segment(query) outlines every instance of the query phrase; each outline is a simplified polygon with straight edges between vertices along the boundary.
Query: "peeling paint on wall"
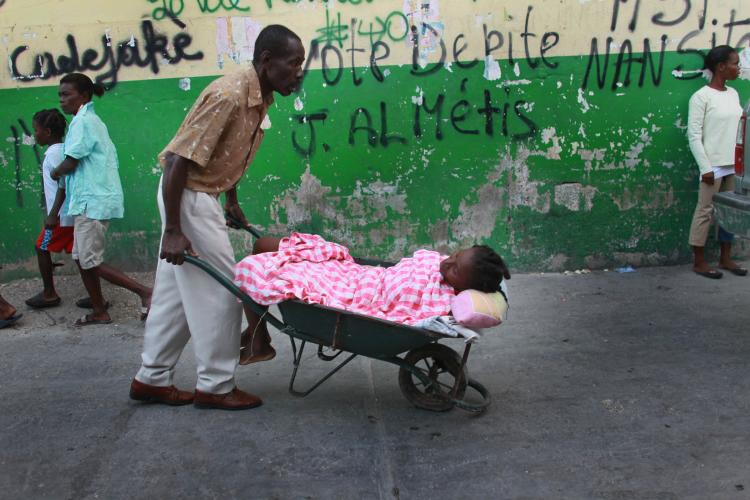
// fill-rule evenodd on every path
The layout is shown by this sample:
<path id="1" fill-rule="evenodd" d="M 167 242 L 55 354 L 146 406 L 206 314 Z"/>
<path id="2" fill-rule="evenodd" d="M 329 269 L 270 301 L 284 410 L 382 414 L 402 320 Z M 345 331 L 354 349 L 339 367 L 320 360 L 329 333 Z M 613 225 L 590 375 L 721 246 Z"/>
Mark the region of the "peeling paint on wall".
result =
<path id="1" fill-rule="evenodd" d="M 274 199 L 271 209 L 272 224 L 268 229 L 272 234 L 283 235 L 295 230 L 299 230 L 301 226 L 311 226 L 317 217 L 336 228 L 329 233 L 337 241 L 359 247 L 366 245 L 368 241 L 377 245 L 383 242 L 385 238 L 397 236 L 407 240 L 411 230 L 404 231 L 409 225 L 407 219 L 409 213 L 406 196 L 397 185 L 377 181 L 364 185 L 359 182 L 351 195 L 344 197 L 332 195 L 333 188 L 325 185 L 311 173 L 309 167 L 301 177 L 299 185 L 286 191 Z M 364 233 L 373 221 L 402 220 L 389 229 L 372 229 Z M 409 244 L 405 241 L 399 244 L 400 249 L 406 248 Z M 345 209 L 341 210 L 337 207 L 340 201 L 345 204 Z M 395 250 L 390 255 L 398 255 Z"/>
<path id="2" fill-rule="evenodd" d="M 288 228 L 311 222 L 313 215 L 319 215 L 339 223 L 344 223 L 343 214 L 339 214 L 335 207 L 336 197 L 328 197 L 333 188 L 322 185 L 319 179 L 312 175 L 308 166 L 301 178 L 299 186 L 290 188 L 279 196 L 274 198 L 274 202 L 271 208 L 271 218 L 274 222 L 274 234 L 286 234 Z M 284 219 L 282 223 L 282 211 Z"/>
<path id="3" fill-rule="evenodd" d="M 441 18 L 440 11 L 439 0 L 403 0 L 403 6 L 402 11 L 411 28 L 411 36 L 406 38 L 413 47 L 416 43 L 416 48 L 418 52 L 418 64 L 424 69 L 427 65 L 431 55 L 437 51 L 440 46 L 441 41 L 445 28 Z"/>
<path id="4" fill-rule="evenodd" d="M 490 238 L 497 227 L 497 219 L 505 205 L 505 189 L 489 183 L 479 187 L 476 192 L 477 202 L 471 203 L 464 200 L 460 203 L 458 216 L 450 225 L 451 230 L 450 235 L 452 241 L 458 242 L 462 246 Z"/>
<path id="5" fill-rule="evenodd" d="M 562 139 L 556 135 L 556 131 L 555 127 L 550 127 L 542 130 L 542 143 L 546 145 L 551 143 L 545 154 L 546 158 L 559 160 L 562 149 L 561 143 Z"/>
<path id="6" fill-rule="evenodd" d="M 552 271 L 562 271 L 566 269 L 570 258 L 569 256 L 559 253 L 549 257 L 543 264 L 543 268 Z"/>
<path id="7" fill-rule="evenodd" d="M 550 209 L 550 192 L 540 193 L 543 183 L 530 180 L 530 171 L 527 161 L 530 155 L 530 151 L 525 148 L 520 148 L 515 159 L 508 154 L 501 160 L 500 169 L 506 171 L 510 172 L 508 185 L 509 203 L 509 208 L 526 207 L 540 213 L 548 213 Z"/>
<path id="8" fill-rule="evenodd" d="M 627 186 L 620 194 L 612 193 L 610 197 L 620 211 L 629 210 L 638 207 L 645 208 L 651 210 L 664 209 L 668 209 L 672 207 L 675 201 L 674 190 L 672 186 L 656 185 L 649 189 L 639 186 L 634 193 Z"/>
<path id="9" fill-rule="evenodd" d="M 563 206 L 569 210 L 576 212 L 583 210 L 589 212 L 593 209 L 593 200 L 598 190 L 591 186 L 584 186 L 579 183 L 566 183 L 564 184 L 559 184 L 555 186 L 555 195 L 554 200 L 557 205 Z"/>
<path id="10" fill-rule="evenodd" d="M 358 181 L 353 193 L 346 200 L 346 212 L 353 218 L 359 217 L 359 220 L 355 219 L 351 222 L 357 222 L 360 226 L 369 224 L 374 220 L 385 220 L 396 214 L 400 216 L 408 215 L 406 193 L 402 192 L 397 185 L 389 184 L 377 181 L 364 186 Z"/>
<path id="11" fill-rule="evenodd" d="M 747 80 L 750 80 L 750 50 L 743 50 L 740 54 L 740 70 L 741 68 L 740 78 Z"/>
<path id="12" fill-rule="evenodd" d="M 255 42 L 259 33 L 263 26 L 257 21 L 249 17 L 241 16 L 235 17 L 220 17 L 216 18 L 216 42 L 217 64 L 219 69 L 223 68 L 227 58 L 239 65 L 245 65 L 252 61 Z"/>
<path id="13" fill-rule="evenodd" d="M 499 63 L 490 56 L 486 56 L 484 60 L 484 71 L 483 76 L 486 80 L 490 81 L 494 81 L 500 79 L 502 75 L 502 71 L 500 67 Z"/>

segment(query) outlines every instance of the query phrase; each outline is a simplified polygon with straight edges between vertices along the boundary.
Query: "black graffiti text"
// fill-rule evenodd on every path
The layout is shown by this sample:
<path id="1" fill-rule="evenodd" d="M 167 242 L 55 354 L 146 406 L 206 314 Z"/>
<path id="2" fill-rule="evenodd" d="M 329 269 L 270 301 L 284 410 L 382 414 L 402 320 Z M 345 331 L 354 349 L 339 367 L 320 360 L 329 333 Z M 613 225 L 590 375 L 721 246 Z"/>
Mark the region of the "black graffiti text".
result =
<path id="1" fill-rule="evenodd" d="M 202 51 L 188 52 L 193 37 L 184 32 L 176 33 L 170 42 L 167 36 L 156 32 L 151 20 L 144 20 L 141 24 L 141 38 L 128 40 L 115 44 L 106 34 L 101 37 L 101 47 L 79 50 L 75 36 L 70 33 L 66 38 L 68 53 L 57 55 L 47 52 L 32 55 L 28 54 L 29 46 L 17 46 L 12 52 L 10 58 L 11 74 L 12 78 L 21 81 L 31 81 L 37 79 L 46 80 L 72 72 L 82 71 L 99 72 L 94 80 L 111 88 L 118 83 L 120 70 L 124 67 L 136 66 L 142 68 L 147 68 L 154 74 L 158 74 L 162 63 L 177 64 L 183 60 L 201 60 L 204 56 Z"/>
<path id="2" fill-rule="evenodd" d="M 611 74 L 611 90 L 616 90 L 621 87 L 627 87 L 631 84 L 634 67 L 636 68 L 638 77 L 638 86 L 643 88 L 648 76 L 655 87 L 660 85 L 664 67 L 664 61 L 668 37 L 664 34 L 660 40 L 660 46 L 658 58 L 654 56 L 649 38 L 643 40 L 641 55 L 634 55 L 633 43 L 628 39 L 621 43 L 616 58 L 610 53 L 615 39 L 608 37 L 605 42 L 603 61 L 599 52 L 599 42 L 597 38 L 592 39 L 590 53 L 581 88 L 584 89 L 588 88 L 590 77 L 594 72 L 598 89 L 604 89 Z"/>
<path id="3" fill-rule="evenodd" d="M 517 141 L 531 139 L 538 135 L 538 127 L 527 112 L 528 106 L 525 100 L 512 98 L 510 88 L 500 92 L 495 89 L 482 89 L 478 97 L 465 96 L 467 79 L 461 83 L 461 94 L 450 96 L 443 92 L 433 96 L 422 94 L 406 107 L 411 110 L 411 127 L 403 128 L 404 102 L 393 103 L 380 100 L 374 107 L 358 106 L 349 113 L 348 122 L 347 142 L 352 147 L 387 148 L 395 146 L 405 146 L 426 139 L 441 141 L 451 135 L 471 135 L 492 138 L 508 138 Z M 311 157 L 318 152 L 318 134 L 330 116 L 328 108 L 309 113 L 294 115 L 294 119 L 299 125 L 292 133 L 292 144 L 296 152 L 304 157 Z M 322 150 L 327 153 L 331 149 L 328 144 L 322 143 Z"/>
<path id="4" fill-rule="evenodd" d="M 306 74 L 314 61 L 320 61 L 325 83 L 331 86 L 338 85 L 347 71 L 351 74 L 353 85 L 358 86 L 362 84 L 362 79 L 359 75 L 360 70 L 355 66 L 355 55 L 362 54 L 369 57 L 370 72 L 375 79 L 382 83 L 385 77 L 379 66 L 387 64 L 391 51 L 389 44 L 384 39 L 361 44 L 356 35 L 362 35 L 356 27 L 362 23 L 353 17 L 346 27 L 339 22 L 339 30 L 347 32 L 338 34 L 335 43 L 329 39 L 324 45 L 321 39 L 312 40 L 309 47 L 305 70 Z M 519 57 L 518 44 L 514 47 L 512 31 L 501 32 L 487 25 L 483 25 L 483 52 L 485 57 L 497 58 L 502 54 L 508 57 L 507 61 L 511 66 L 521 59 L 533 70 L 543 65 L 549 68 L 556 68 L 558 63 L 550 60 L 550 52 L 560 41 L 560 34 L 551 30 L 540 35 L 530 30 L 530 26 L 533 7 L 528 6 L 523 30 L 520 34 L 523 45 L 523 55 Z M 459 58 L 469 47 L 465 34 L 458 34 L 450 43 L 440 37 L 436 51 L 438 60 L 423 67 L 419 63 L 419 52 L 418 33 L 425 31 L 437 37 L 438 33 L 428 22 L 418 27 L 413 25 L 409 29 L 413 47 L 412 54 L 411 75 L 423 77 L 438 73 L 448 61 L 463 69 L 469 69 L 479 64 L 480 60 L 463 61 Z M 534 39 L 538 39 L 538 45 L 534 45 Z"/>
<path id="5" fill-rule="evenodd" d="M 16 204 L 18 208 L 24 208 L 23 186 L 21 173 L 22 169 L 22 159 L 21 148 L 24 136 L 32 136 L 32 132 L 30 128 L 24 120 L 20 118 L 17 121 L 23 135 L 20 134 L 18 128 L 14 125 L 9 126 L 13 137 L 15 176 Z M 46 200 L 44 196 L 44 182 L 42 174 L 42 165 L 43 159 L 38 146 L 34 141 L 32 148 L 36 161 L 40 175 L 41 187 L 39 205 L 42 208 L 46 208 Z"/>
<path id="6" fill-rule="evenodd" d="M 649 7 L 658 9 L 648 19 L 651 26 L 684 26 L 687 30 L 678 41 L 676 51 L 682 58 L 682 62 L 673 68 L 665 69 L 675 71 L 677 78 L 686 80 L 702 77 L 700 70 L 703 66 L 705 51 L 692 45 L 700 46 L 696 39 L 702 35 L 709 34 L 711 47 L 721 44 L 740 47 L 750 44 L 750 18 L 739 18 L 736 9 L 730 9 L 728 21 L 722 22 L 711 14 L 711 3 L 707 0 L 683 0 L 670 10 L 641 0 L 613 0 L 612 13 L 609 29 L 613 32 L 620 26 L 623 19 L 627 22 L 627 29 L 634 33 L 643 17 L 643 8 Z M 644 38 L 642 42 L 628 38 L 620 42 L 611 35 L 604 40 L 592 37 L 588 62 L 580 88 L 586 89 L 594 81 L 601 90 L 607 86 L 613 91 L 628 86 L 637 79 L 630 75 L 636 70 L 638 86 L 643 86 L 648 78 L 655 87 L 660 85 L 664 70 L 664 55 L 668 39 L 665 33 L 658 37 Z M 633 56 L 635 48 L 643 48 L 640 56 Z M 610 51 L 613 45 L 619 48 L 616 55 Z M 658 43 L 658 59 L 654 54 Z M 745 32 L 738 31 L 744 27 Z M 696 24 L 690 25 L 695 20 Z"/>

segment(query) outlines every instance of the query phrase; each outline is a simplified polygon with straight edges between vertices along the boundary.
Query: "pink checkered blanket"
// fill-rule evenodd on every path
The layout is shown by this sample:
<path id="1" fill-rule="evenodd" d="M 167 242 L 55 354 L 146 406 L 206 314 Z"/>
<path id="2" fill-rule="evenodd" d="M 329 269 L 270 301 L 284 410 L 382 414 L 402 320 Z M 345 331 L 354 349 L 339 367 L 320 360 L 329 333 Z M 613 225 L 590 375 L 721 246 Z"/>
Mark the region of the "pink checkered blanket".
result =
<path id="1" fill-rule="evenodd" d="M 327 241 L 316 235 L 293 232 L 290 237 L 282 239 L 278 251 L 248 256 L 235 266 L 235 283 L 256 302 L 262 305 L 269 305 L 296 298 L 308 303 L 314 303 L 406 324 L 413 324 L 427 318 L 450 314 L 450 298 L 455 295 L 454 289 L 442 280 L 438 265 L 445 257 L 434 251 L 420 250 L 389 268 L 360 265 L 354 262 L 346 247 Z"/>

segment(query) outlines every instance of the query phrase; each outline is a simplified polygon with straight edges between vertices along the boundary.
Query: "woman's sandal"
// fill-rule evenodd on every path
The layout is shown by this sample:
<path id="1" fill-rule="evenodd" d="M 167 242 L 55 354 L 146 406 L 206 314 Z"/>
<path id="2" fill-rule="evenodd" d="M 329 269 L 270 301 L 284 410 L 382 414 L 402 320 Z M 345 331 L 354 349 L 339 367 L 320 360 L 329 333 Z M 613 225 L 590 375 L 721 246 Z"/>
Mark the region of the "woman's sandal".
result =
<path id="1" fill-rule="evenodd" d="M 737 276 L 745 276 L 748 274 L 748 270 L 746 268 L 740 267 L 738 267 L 740 266 L 732 268 L 722 267 L 720 268 L 723 269 Z"/>
<path id="2" fill-rule="evenodd" d="M 83 297 L 85 298 L 78 299 L 75 303 L 76 306 L 80 308 L 87 309 L 93 309 L 93 306 L 90 297 Z M 110 301 L 105 301 L 105 309 L 109 309 L 110 305 Z"/>
<path id="3" fill-rule="evenodd" d="M 712 269 L 711 270 L 705 271 L 696 271 L 694 270 L 695 273 L 701 276 L 712 279 L 718 279 L 722 278 L 723 274 L 719 271 Z"/>
<path id="4" fill-rule="evenodd" d="M 112 323 L 112 319 L 100 320 L 92 318 L 91 314 L 86 314 L 74 322 L 72 326 L 79 327 L 94 325 L 103 325 Z"/>

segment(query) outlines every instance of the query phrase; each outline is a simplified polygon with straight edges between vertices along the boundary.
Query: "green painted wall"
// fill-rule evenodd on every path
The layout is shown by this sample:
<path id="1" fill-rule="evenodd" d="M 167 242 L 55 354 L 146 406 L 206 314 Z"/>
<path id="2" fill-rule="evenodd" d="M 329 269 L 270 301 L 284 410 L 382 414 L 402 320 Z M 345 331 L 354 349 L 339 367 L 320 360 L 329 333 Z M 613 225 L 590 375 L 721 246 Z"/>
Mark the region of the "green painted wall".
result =
<path id="1" fill-rule="evenodd" d="M 294 98 L 277 98 L 263 147 L 240 187 L 241 201 L 249 219 L 269 233 L 284 234 L 294 229 L 319 233 L 352 246 L 354 255 L 395 258 L 424 246 L 446 251 L 481 241 L 492 245 L 508 258 L 513 269 L 535 270 L 609 266 L 620 263 L 647 264 L 684 262 L 688 257 L 687 232 L 696 197 L 697 170 L 688 149 L 684 132 L 689 97 L 705 80 L 679 80 L 669 72 L 686 61 L 686 55 L 667 53 L 657 85 L 647 71 L 643 87 L 638 86 L 641 64 L 633 64 L 630 83 L 625 82 L 625 64 L 618 80 L 624 85 L 612 87 L 615 69 L 611 61 L 605 87 L 600 90 L 592 73 L 586 90 L 581 90 L 589 56 L 550 58 L 556 69 L 541 65 L 531 72 L 522 59 L 517 79 L 507 61 L 501 61 L 504 78 L 491 82 L 483 77 L 484 62 L 466 70 L 454 65 L 427 76 L 413 76 L 409 65 L 381 67 L 385 80 L 379 83 L 369 68 L 357 68 L 358 86 L 348 66 L 334 85 L 335 70 L 309 72 L 296 109 Z M 126 205 L 125 218 L 112 223 L 108 259 L 130 269 L 154 267 L 160 226 L 154 198 L 159 176 L 155 156 L 171 137 L 201 89 L 213 78 L 191 78 L 191 91 L 182 91 L 176 79 L 122 82 L 95 104 L 118 149 Z M 0 90 L 0 127 L 8 140 L 0 142 L 0 204 L 4 209 L 0 257 L 6 277 L 34 273 L 33 246 L 42 220 L 39 168 L 32 146 L 20 143 L 16 157 L 12 126 L 20 133 L 22 119 L 29 128 L 34 111 L 57 105 L 56 87 Z M 495 109 L 490 130 L 486 117 L 485 91 Z M 750 82 L 734 83 L 744 100 L 750 97 Z M 441 117 L 419 106 L 420 99 L 430 110 L 443 95 Z M 362 128 L 351 134 L 353 115 L 355 127 L 367 127 L 370 114 L 374 136 Z M 238 256 L 247 242 L 237 236 Z M 419 107 L 421 136 L 414 131 Z M 312 143 L 310 123 L 314 125 L 315 139 Z M 314 115 L 306 124 L 302 114 Z"/>

